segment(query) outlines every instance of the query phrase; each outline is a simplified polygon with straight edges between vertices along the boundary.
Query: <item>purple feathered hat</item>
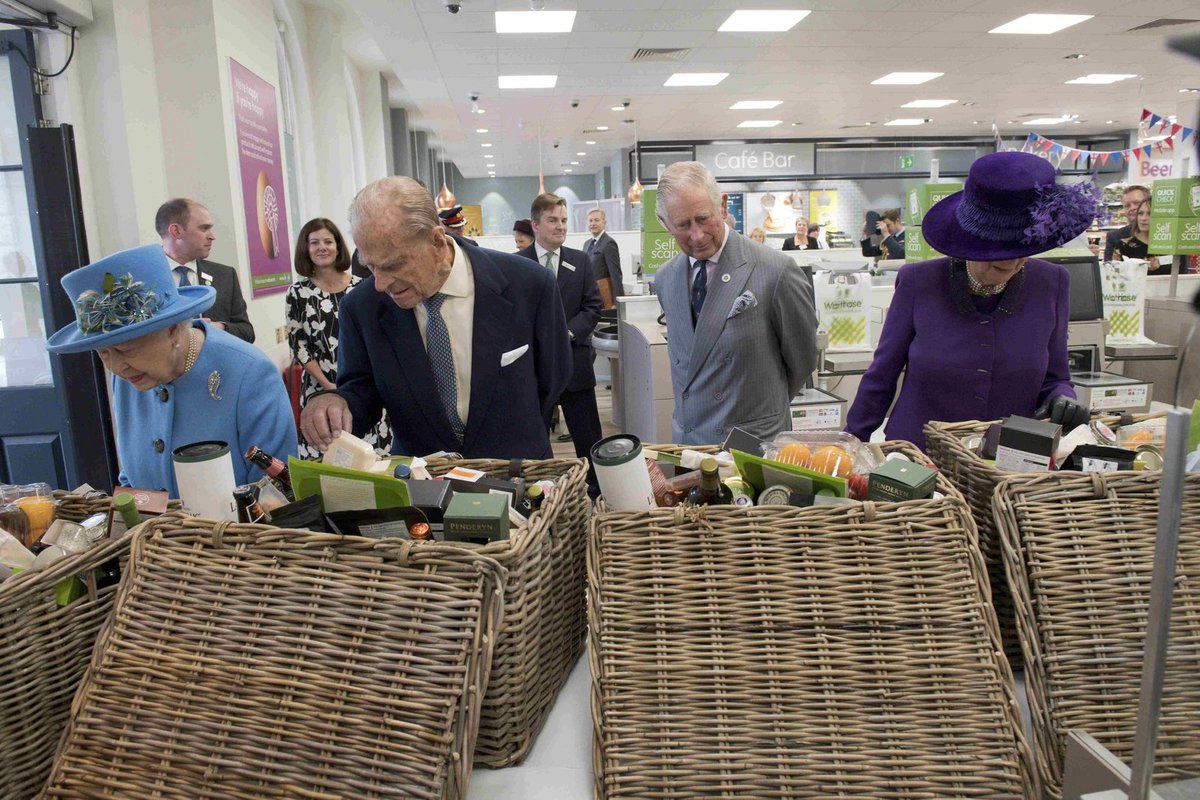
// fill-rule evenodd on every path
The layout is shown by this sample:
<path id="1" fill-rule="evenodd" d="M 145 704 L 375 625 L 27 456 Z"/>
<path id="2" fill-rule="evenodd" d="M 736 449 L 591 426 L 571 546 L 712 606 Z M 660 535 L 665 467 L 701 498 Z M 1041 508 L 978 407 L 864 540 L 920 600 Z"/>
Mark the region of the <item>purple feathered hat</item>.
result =
<path id="1" fill-rule="evenodd" d="M 1055 184 L 1056 171 L 1046 160 L 1028 153 L 1009 151 L 985 155 L 971 164 L 964 190 L 944 198 L 929 210 L 922 221 L 921 230 L 927 243 L 938 252 L 957 258 L 980 261 L 999 261 L 1035 255 L 1059 246 L 1077 237 L 1091 225 L 1101 207 L 1099 190 L 1091 180 L 1069 185 Z"/>

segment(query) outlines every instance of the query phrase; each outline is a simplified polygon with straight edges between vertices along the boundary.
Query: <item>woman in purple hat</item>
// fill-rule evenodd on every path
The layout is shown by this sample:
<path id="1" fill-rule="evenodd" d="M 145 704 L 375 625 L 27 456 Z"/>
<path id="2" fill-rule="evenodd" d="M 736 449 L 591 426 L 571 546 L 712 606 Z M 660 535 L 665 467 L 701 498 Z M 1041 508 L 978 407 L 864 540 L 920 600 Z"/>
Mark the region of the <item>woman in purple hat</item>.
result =
<path id="1" fill-rule="evenodd" d="M 872 364 L 866 372 L 848 416 L 847 431 L 866 441 L 881 424 L 892 405 L 901 372 L 905 379 L 886 426 L 887 439 L 908 440 L 924 448 L 923 426 L 930 421 L 993 420 L 1011 415 L 1048 417 L 1068 430 L 1088 420 L 1088 410 L 1076 401 L 1068 367 L 1069 274 L 1065 267 L 1029 257 L 1070 241 L 1086 230 L 1096 216 L 1099 194 L 1093 183 L 1056 185 L 1054 167 L 1037 156 L 1012 151 L 985 155 L 972 164 L 964 190 L 939 201 L 925 216 L 921 230 L 930 246 L 948 257 L 905 265 L 898 273 L 894 295 Z"/>

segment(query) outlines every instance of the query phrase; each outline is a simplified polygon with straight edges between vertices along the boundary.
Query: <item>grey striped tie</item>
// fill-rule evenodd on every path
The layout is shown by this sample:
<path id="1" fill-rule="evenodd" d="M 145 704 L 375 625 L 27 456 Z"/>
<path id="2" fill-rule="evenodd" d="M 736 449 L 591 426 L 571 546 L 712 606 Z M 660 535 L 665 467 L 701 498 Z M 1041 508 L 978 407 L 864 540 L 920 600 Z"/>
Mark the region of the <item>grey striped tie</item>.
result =
<path id="1" fill-rule="evenodd" d="M 447 296 L 440 292 L 423 301 L 427 313 L 426 334 L 426 344 L 428 356 L 432 367 L 438 393 L 448 420 L 457 438 L 462 441 L 465 427 L 457 409 L 457 392 L 455 364 L 448 329 L 440 311 L 442 304 Z"/>

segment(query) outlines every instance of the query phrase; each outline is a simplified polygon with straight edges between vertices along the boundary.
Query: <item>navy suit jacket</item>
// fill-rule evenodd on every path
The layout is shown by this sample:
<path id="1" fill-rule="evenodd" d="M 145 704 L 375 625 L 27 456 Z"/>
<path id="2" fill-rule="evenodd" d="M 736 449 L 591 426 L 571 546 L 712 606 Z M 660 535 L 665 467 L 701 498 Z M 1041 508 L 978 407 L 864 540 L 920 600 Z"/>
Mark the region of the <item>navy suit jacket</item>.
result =
<path id="1" fill-rule="evenodd" d="M 206 318 L 224 323 L 227 332 L 249 343 L 255 343 L 255 333 L 252 323 L 248 320 L 247 307 L 241 292 L 237 270 L 230 266 L 200 258 L 196 264 L 200 285 L 212 285 L 216 292 L 216 300 L 213 306 L 203 314 Z"/>
<path id="2" fill-rule="evenodd" d="M 572 391 L 580 391 L 596 386 L 593 364 L 594 355 L 591 345 L 591 337 L 601 315 L 602 303 L 592 270 L 590 257 L 582 251 L 564 246 L 559 249 L 561 259 L 557 277 L 557 284 L 568 330 L 572 333 L 571 350 L 573 363 L 571 377 L 566 389 Z M 537 259 L 535 244 L 516 253 L 539 264 L 543 272 L 550 273 Z"/>
<path id="3" fill-rule="evenodd" d="M 548 433 L 550 413 L 571 376 L 570 351 L 561 302 L 551 274 L 526 259 L 468 245 L 462 247 L 473 269 L 475 292 L 473 321 L 470 402 L 463 443 L 458 443 L 439 400 L 432 368 L 413 311 L 400 308 L 388 295 L 375 290 L 373 275 L 344 297 L 339 310 L 338 393 L 346 399 L 353 417 L 353 434 L 363 436 L 378 420 L 386 407 L 393 430 L 393 453 L 423 455 L 441 450 L 460 452 L 468 458 L 549 458 L 552 454 Z M 501 356 L 525 346 L 529 349 L 503 367 Z"/>

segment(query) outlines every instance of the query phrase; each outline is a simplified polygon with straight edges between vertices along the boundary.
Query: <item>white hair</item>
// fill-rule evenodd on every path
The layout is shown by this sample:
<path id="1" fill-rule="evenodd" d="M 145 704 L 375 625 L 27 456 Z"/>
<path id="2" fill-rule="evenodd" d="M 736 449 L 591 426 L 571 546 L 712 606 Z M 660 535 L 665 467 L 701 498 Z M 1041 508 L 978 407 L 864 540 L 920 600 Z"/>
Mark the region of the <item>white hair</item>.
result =
<path id="1" fill-rule="evenodd" d="M 683 188 L 699 188 L 705 191 L 710 198 L 713 210 L 720 215 L 722 210 L 721 193 L 714 177 L 702 163 L 695 161 L 673 163 L 667 167 L 659 178 L 656 188 L 656 213 L 661 219 L 666 219 L 666 206 Z"/>
<path id="2" fill-rule="evenodd" d="M 349 222 L 354 237 L 357 241 L 365 231 L 385 231 L 397 234 L 403 239 L 426 233 L 441 225 L 432 197 L 424 186 L 412 178 L 401 176 L 392 176 L 375 181 L 360 190 L 353 200 L 349 210 Z"/>

